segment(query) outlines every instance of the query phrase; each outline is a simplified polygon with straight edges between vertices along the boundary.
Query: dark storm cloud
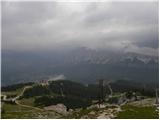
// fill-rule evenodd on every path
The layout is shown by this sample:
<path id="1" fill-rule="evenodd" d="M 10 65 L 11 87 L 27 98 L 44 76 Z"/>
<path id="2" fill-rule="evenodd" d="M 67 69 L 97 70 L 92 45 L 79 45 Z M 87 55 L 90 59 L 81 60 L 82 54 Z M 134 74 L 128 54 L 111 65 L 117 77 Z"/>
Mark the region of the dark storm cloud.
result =
<path id="1" fill-rule="evenodd" d="M 148 54 L 157 55 L 158 51 L 158 2 L 114 2 L 92 3 L 88 2 L 80 3 L 68 3 L 46 2 L 2 2 L 2 48 L 5 49 L 28 50 L 51 49 L 49 50 L 61 48 L 86 47 L 94 49 L 124 50 L 125 51 L 138 52 L 144 54 Z"/>

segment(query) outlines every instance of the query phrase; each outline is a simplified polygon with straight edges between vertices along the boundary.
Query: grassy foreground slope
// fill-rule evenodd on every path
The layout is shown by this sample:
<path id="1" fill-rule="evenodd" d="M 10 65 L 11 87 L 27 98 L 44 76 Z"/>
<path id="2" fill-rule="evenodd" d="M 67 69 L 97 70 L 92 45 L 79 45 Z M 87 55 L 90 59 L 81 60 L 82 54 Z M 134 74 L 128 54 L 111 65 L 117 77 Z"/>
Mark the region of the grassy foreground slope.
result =
<path id="1" fill-rule="evenodd" d="M 156 107 L 150 106 L 135 106 L 129 105 L 125 105 L 121 107 L 122 111 L 118 114 L 117 119 L 132 119 L 130 118 L 135 119 L 157 119 L 159 118 L 158 111 L 156 111 Z"/>

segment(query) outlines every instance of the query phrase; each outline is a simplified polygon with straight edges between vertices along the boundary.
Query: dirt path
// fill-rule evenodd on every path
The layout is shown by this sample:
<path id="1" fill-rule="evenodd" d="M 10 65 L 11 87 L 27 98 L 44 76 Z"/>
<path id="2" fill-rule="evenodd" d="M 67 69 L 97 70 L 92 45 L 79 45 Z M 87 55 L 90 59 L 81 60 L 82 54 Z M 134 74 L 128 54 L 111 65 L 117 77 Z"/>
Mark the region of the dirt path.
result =
<path id="1" fill-rule="evenodd" d="M 7 96 L 5 95 L 0 95 L 3 96 L 2 100 L 6 100 L 7 98 Z"/>
<path id="2" fill-rule="evenodd" d="M 20 102 L 16 100 L 15 103 L 20 106 L 29 108 L 41 111 L 45 111 L 44 110 L 37 107 L 30 106 L 19 103 Z"/>
<path id="3" fill-rule="evenodd" d="M 17 105 L 24 107 L 25 107 L 37 110 L 41 111 L 45 111 L 44 110 L 37 107 L 30 106 L 19 103 L 20 102 L 16 99 L 19 99 L 22 95 L 23 97 L 23 93 L 24 93 L 26 89 L 33 87 L 31 86 L 25 86 L 21 93 L 17 96 L 14 98 L 13 99 Z"/>

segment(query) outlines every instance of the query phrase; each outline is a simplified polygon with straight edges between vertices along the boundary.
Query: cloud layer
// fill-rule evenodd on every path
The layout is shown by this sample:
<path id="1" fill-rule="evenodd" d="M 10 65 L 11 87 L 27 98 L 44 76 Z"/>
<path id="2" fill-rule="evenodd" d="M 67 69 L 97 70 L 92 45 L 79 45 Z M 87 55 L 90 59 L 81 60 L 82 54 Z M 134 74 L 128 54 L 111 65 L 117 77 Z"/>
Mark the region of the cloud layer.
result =
<path id="1" fill-rule="evenodd" d="M 47 50 L 64 49 L 80 47 L 85 47 L 93 49 L 102 49 L 118 51 L 127 51 L 158 56 L 158 2 L 103 2 L 99 3 L 95 2 L 91 3 L 91 2 L 76 3 L 72 2 L 65 3 L 51 2 L 2 2 L 2 49 L 15 50 Z"/>

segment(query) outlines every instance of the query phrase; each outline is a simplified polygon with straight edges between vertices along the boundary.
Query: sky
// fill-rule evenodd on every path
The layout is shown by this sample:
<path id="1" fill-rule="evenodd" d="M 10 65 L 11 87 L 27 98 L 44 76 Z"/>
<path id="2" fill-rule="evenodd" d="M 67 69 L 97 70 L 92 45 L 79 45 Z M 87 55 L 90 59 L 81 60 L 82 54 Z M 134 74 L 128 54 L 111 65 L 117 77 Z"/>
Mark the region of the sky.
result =
<path id="1" fill-rule="evenodd" d="M 2 50 L 32 51 L 41 50 L 47 50 L 68 49 L 80 47 L 85 47 L 91 49 L 101 50 L 101 49 L 117 51 L 132 52 L 149 55 L 158 56 L 158 50 L 159 48 L 158 43 L 159 39 L 158 22 L 158 2 L 74 2 L 10 2 L 2 2 Z"/>

